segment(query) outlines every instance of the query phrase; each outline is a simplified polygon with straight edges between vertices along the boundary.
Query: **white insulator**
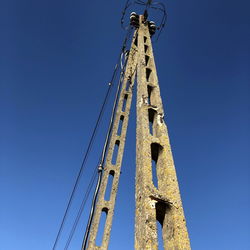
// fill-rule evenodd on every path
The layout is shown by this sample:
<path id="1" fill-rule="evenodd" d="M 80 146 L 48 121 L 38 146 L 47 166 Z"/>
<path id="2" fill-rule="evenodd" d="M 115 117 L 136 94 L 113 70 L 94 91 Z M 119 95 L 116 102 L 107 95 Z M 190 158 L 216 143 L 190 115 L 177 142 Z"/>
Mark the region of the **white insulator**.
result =
<path id="1" fill-rule="evenodd" d="M 136 17 L 138 15 L 134 12 L 133 11 L 130 15 L 130 17 Z"/>

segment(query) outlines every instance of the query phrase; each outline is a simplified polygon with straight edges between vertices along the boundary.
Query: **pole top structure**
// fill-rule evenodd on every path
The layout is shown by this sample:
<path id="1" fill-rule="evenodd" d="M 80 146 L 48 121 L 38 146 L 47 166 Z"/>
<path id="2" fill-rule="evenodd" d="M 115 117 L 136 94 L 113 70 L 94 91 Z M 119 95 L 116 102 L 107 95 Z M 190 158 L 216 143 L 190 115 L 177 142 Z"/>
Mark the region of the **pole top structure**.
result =
<path id="1" fill-rule="evenodd" d="M 158 30 L 158 34 L 156 38 L 155 37 L 156 42 L 159 38 L 164 27 L 165 27 L 167 20 L 167 12 L 164 3 L 160 2 L 155 2 L 152 0 L 145 1 L 145 2 L 141 0 L 127 0 L 127 1 L 123 10 L 121 20 L 121 24 L 122 28 L 126 30 L 127 29 L 129 28 L 129 25 L 125 25 L 125 21 L 124 20 L 126 15 L 128 11 L 128 9 L 131 9 L 131 12 L 135 10 L 131 7 L 137 6 L 136 5 L 141 7 L 141 13 L 142 11 L 144 17 L 144 21 L 148 19 L 149 15 L 150 17 L 152 12 L 153 15 L 153 12 L 157 14 L 155 17 L 157 20 L 155 27 L 155 30 Z M 130 14 L 135 13 L 133 12 Z"/>

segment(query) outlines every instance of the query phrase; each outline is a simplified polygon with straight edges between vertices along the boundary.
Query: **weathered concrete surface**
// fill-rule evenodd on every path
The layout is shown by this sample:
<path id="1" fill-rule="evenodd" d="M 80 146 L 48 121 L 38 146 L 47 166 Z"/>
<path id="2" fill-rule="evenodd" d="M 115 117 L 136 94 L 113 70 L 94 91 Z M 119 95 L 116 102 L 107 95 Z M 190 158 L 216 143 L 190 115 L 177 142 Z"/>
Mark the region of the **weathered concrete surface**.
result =
<path id="1" fill-rule="evenodd" d="M 137 78 L 137 108 L 136 153 L 136 199 L 135 250 L 158 249 L 158 244 L 157 221 L 162 225 L 162 235 L 165 249 L 169 250 L 190 249 L 190 245 L 177 179 L 168 134 L 167 127 L 164 121 L 164 114 L 153 54 L 152 46 L 147 25 L 141 22 L 138 34 L 138 53 Z M 152 160 L 156 162 L 156 169 L 158 185 L 154 185 L 153 181 Z M 150 123 L 153 125 L 150 130 Z"/>
<path id="2" fill-rule="evenodd" d="M 106 162 L 104 168 L 104 172 L 99 194 L 96 208 L 91 228 L 88 245 L 87 249 L 91 250 L 96 249 L 108 249 L 108 244 L 109 242 L 115 203 L 117 192 L 123 154 L 130 109 L 131 105 L 132 95 L 132 90 L 135 78 L 136 67 L 137 61 L 137 48 L 134 43 L 135 38 L 133 40 L 128 59 L 121 91 L 114 121 L 114 125 L 107 154 Z M 103 235 L 102 244 L 99 246 L 96 245 L 96 239 L 101 215 L 102 211 L 106 213 L 106 222 Z M 109 200 L 105 200 L 105 193 L 107 186 L 109 175 L 113 175 L 113 181 Z M 112 159 L 116 143 L 118 146 L 118 151 L 116 161 L 112 163 Z M 123 120 L 122 126 L 121 133 L 118 133 L 118 128 L 120 120 Z M 126 104 L 124 108 L 124 100 Z"/>
<path id="3" fill-rule="evenodd" d="M 132 88 L 137 72 L 137 109 L 136 154 L 136 200 L 135 233 L 135 250 L 158 249 L 158 244 L 157 221 L 162 225 L 162 236 L 164 244 L 164 248 L 168 250 L 189 250 L 190 246 L 180 194 L 168 135 L 167 127 L 164 121 L 164 114 L 155 65 L 151 41 L 147 25 L 143 24 L 141 15 L 140 28 L 135 32 L 129 56 L 125 74 L 124 81 L 120 96 L 107 156 L 104 173 L 89 239 L 88 246 L 88 250 L 97 249 L 108 249 L 109 240 L 120 173 L 130 109 L 132 96 Z M 97 247 L 96 240 L 100 219 L 102 211 L 107 214 L 106 222 L 104 230 L 102 244 Z M 109 200 L 105 200 L 105 192 L 107 187 L 108 179 L 110 175 L 114 176 Z M 152 160 L 156 162 L 157 186 L 153 182 Z M 116 163 L 112 165 L 112 157 L 116 143 L 119 147 Z M 121 134 L 118 134 L 118 126 L 122 116 L 123 123 Z M 126 99 L 126 109 L 122 111 L 124 99 Z M 130 78 L 131 85 L 126 84 Z"/>

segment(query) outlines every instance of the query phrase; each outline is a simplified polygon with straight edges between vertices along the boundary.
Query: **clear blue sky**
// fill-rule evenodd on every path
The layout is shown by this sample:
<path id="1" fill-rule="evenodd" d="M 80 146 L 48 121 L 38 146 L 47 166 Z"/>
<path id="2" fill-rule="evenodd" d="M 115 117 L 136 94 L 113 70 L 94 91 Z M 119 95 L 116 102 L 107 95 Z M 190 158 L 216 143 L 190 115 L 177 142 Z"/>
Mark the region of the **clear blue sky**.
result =
<path id="1" fill-rule="evenodd" d="M 0 0 L 0 148 L 0 250 L 47 250 L 51 249 L 70 193 L 107 87 L 124 35 L 120 27 L 120 15 L 125 1 L 35 0 Z M 192 246 L 194 250 L 250 250 L 250 186 L 249 182 L 250 106 L 250 3 L 246 0 L 233 1 L 229 0 L 192 0 L 186 1 L 175 0 L 167 2 L 169 16 L 167 25 L 158 43 L 154 45 L 155 56 L 168 127 Z M 135 116 L 133 107 L 129 127 L 110 245 L 111 250 L 133 249 L 135 148 Z M 108 109 L 99 132 L 75 201 L 58 249 L 62 247 L 91 173 L 97 162 L 109 113 Z M 79 250 L 88 212 L 85 210 L 70 249 Z"/>

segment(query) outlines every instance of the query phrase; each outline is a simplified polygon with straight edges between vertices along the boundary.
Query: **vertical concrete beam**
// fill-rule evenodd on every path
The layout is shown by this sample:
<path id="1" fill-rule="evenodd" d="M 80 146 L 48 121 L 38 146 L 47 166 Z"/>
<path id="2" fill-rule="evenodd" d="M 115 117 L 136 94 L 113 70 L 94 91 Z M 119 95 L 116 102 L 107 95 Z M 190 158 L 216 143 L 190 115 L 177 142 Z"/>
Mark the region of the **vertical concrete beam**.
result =
<path id="1" fill-rule="evenodd" d="M 135 42 L 137 34 L 137 32 L 135 32 L 129 54 L 123 82 L 115 117 L 113 129 L 107 154 L 106 162 L 104 168 L 104 172 L 99 194 L 96 208 L 91 228 L 87 249 L 91 250 L 98 249 L 104 250 L 109 248 L 108 247 L 109 242 L 115 203 L 117 192 L 120 174 L 123 155 L 126 136 L 127 128 L 132 97 L 132 91 L 135 79 L 137 59 L 137 46 Z M 102 211 L 106 213 L 106 221 L 103 234 L 101 246 L 96 246 L 96 239 L 100 222 L 101 215 Z M 113 179 L 111 191 L 109 200 L 105 200 L 105 192 L 107 187 L 109 175 L 113 175 Z M 116 160 L 115 164 L 112 160 L 115 146 L 116 144 L 118 147 L 118 151 Z M 122 124 L 121 133 L 118 133 L 118 129 L 120 120 L 122 120 Z M 126 102 L 126 105 L 123 103 Z"/>
<path id="2" fill-rule="evenodd" d="M 190 245 L 179 189 L 168 134 L 167 127 L 164 121 L 164 114 L 153 53 L 151 41 L 147 23 L 143 23 L 143 16 L 140 16 L 140 27 L 138 31 L 138 53 L 137 76 L 137 107 L 136 150 L 136 196 L 135 237 L 135 250 L 158 249 L 159 236 L 163 238 L 164 245 L 164 249 L 174 250 L 183 249 L 190 249 Z M 157 221 L 162 225 L 162 236 L 157 234 Z M 153 183 L 153 169 L 156 173 L 157 185 Z"/>

